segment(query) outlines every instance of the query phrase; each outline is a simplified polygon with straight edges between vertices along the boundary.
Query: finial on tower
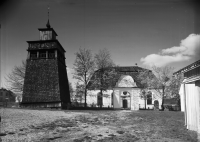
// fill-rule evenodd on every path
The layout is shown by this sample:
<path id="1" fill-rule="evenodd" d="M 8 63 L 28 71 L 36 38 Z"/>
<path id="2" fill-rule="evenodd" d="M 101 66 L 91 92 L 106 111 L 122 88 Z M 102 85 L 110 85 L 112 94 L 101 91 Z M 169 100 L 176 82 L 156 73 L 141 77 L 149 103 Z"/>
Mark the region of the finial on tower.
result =
<path id="1" fill-rule="evenodd" d="M 46 25 L 47 28 L 51 28 L 49 21 L 49 11 L 50 7 L 48 5 L 48 21 Z"/>

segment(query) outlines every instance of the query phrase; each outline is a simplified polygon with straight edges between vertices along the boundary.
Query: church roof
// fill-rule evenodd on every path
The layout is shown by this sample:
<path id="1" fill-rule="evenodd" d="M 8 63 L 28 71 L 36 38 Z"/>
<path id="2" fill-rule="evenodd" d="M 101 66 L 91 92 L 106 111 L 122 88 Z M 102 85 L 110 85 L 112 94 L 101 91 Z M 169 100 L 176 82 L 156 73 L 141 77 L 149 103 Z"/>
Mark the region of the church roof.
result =
<path id="1" fill-rule="evenodd" d="M 137 66 L 119 66 L 115 67 L 107 68 L 108 69 L 115 69 L 115 70 L 117 73 L 117 77 L 115 78 L 113 78 L 110 88 L 115 88 L 116 86 L 116 84 L 123 75 L 127 75 L 131 76 L 136 84 L 137 88 L 141 88 L 142 87 L 141 83 L 138 78 L 137 76 L 140 74 L 138 73 L 142 71 L 146 71 L 149 69 L 145 69 Z M 92 86 L 92 82 L 90 81 L 88 84 L 88 89 L 92 90 L 95 89 L 99 89 L 97 88 L 90 87 Z M 95 79 L 95 73 L 96 75 L 99 71 L 98 69 L 91 78 L 91 80 Z M 151 72 L 150 69 L 149 71 Z"/>
<path id="2" fill-rule="evenodd" d="M 148 70 L 137 66 L 117 66 L 119 67 L 113 67 L 118 70 L 116 71 L 123 72 L 131 72 L 138 73 L 140 71 Z"/>

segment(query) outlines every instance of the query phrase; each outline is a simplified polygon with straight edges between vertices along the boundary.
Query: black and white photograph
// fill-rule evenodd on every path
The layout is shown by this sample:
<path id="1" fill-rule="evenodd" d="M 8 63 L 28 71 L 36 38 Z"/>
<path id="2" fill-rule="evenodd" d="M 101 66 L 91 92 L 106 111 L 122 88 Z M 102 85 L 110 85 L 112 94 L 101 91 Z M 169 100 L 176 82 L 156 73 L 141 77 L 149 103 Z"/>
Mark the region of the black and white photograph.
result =
<path id="1" fill-rule="evenodd" d="M 200 142 L 200 2 L 196 0 L 0 0 L 0 141 L 5 142 Z"/>

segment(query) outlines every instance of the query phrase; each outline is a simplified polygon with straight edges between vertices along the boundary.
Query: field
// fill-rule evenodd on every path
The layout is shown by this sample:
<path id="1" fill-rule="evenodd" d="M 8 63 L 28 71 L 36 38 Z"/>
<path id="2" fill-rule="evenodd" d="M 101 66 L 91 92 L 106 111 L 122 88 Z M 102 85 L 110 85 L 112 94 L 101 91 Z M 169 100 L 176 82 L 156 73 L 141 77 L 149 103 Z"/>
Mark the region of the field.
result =
<path id="1" fill-rule="evenodd" d="M 1 125 L 1 133 L 7 134 L 5 136 L 1 136 L 2 141 L 23 141 L 46 142 L 52 141 L 59 142 L 65 141 L 68 142 L 88 142 L 93 141 L 104 142 L 110 142 L 114 141 L 119 142 L 123 141 L 126 142 L 168 142 L 193 142 L 197 141 L 197 136 L 195 132 L 187 130 L 184 125 L 184 113 L 180 112 L 164 111 L 130 111 L 126 110 L 118 111 L 94 111 L 84 110 L 80 111 L 64 110 L 41 110 L 19 109 L 9 109 L 1 108 L 1 114 L 2 118 Z"/>

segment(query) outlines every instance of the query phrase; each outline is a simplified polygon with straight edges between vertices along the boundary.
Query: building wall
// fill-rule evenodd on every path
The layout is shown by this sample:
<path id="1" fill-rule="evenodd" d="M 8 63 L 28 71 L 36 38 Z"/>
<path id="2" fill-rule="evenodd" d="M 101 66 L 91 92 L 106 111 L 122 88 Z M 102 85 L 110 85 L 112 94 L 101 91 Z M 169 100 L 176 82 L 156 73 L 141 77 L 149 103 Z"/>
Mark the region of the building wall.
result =
<path id="1" fill-rule="evenodd" d="M 114 99 L 114 108 L 123 108 L 123 104 L 122 101 L 123 103 L 122 99 L 123 100 L 122 96 L 124 96 L 123 93 L 125 91 L 129 93 L 127 94 L 131 96 L 126 98 L 127 100 L 128 109 L 129 107 L 132 110 L 139 110 L 139 98 L 140 100 L 139 95 L 140 89 L 138 88 L 127 88 L 123 87 L 125 88 L 114 88 L 113 101 Z"/>
<path id="2" fill-rule="evenodd" d="M 0 89 L 0 102 L 15 102 L 16 98 L 16 96 L 10 91 L 2 89 Z"/>
<path id="3" fill-rule="evenodd" d="M 63 107 L 66 107 L 69 102 L 70 104 L 70 99 L 69 84 L 67 74 L 66 68 L 65 64 L 60 62 L 61 61 L 57 61 L 58 63 L 58 69 L 59 81 L 60 97 L 63 104 L 64 102 L 63 106 L 64 105 Z"/>
<path id="4" fill-rule="evenodd" d="M 180 103 L 181 107 L 181 111 L 184 112 L 185 110 L 185 99 L 184 88 L 184 84 L 181 84 L 181 86 L 179 92 L 180 97 L 180 101 L 181 105 Z"/>
<path id="5" fill-rule="evenodd" d="M 162 99 L 161 98 L 161 94 L 160 96 L 159 92 L 155 91 L 157 90 L 151 89 L 152 90 L 148 90 L 152 92 L 152 104 L 150 104 L 148 105 L 146 100 L 146 109 L 149 109 L 147 108 L 152 109 L 154 108 L 154 102 L 157 100 L 159 103 L 159 109 L 161 109 Z M 140 109 L 141 108 L 145 108 L 145 103 L 144 99 L 139 98 Z"/>
<path id="6" fill-rule="evenodd" d="M 199 80 L 195 82 L 196 92 L 198 97 L 199 97 L 197 101 L 198 107 L 198 119 L 197 117 L 198 121 L 197 119 L 198 123 L 197 121 L 198 127 L 198 136 L 200 141 L 200 80 Z"/>
<path id="7" fill-rule="evenodd" d="M 116 88 L 112 88 L 114 89 L 112 90 L 103 91 L 103 107 L 112 107 L 118 109 L 123 108 L 123 97 L 121 96 L 124 96 L 123 93 L 125 91 L 129 93 L 126 95 L 130 95 L 130 97 L 127 97 L 127 106 L 132 110 L 139 110 L 139 105 L 142 106 L 144 106 L 144 100 L 140 98 L 140 88 L 133 88 L 129 87 L 125 88 L 126 87 L 121 88 L 117 87 Z M 88 93 L 87 98 L 87 102 L 88 106 L 92 106 L 93 103 L 93 106 L 97 106 L 97 97 L 99 92 L 100 94 L 100 90 L 89 90 Z M 154 101 L 157 100 L 159 101 L 159 108 L 161 109 L 162 100 L 159 96 L 159 93 L 155 90 L 151 90 L 152 94 L 152 103 L 151 105 L 147 105 L 146 108 L 153 109 L 154 105 Z M 113 100 L 112 99 L 112 93 L 113 95 Z M 113 106 L 112 104 L 112 100 L 113 102 Z"/>
<path id="8" fill-rule="evenodd" d="M 58 71 L 58 64 L 57 60 L 51 59 L 48 60 L 44 59 L 40 59 L 38 60 L 27 60 L 27 63 L 25 77 L 24 83 L 23 94 L 22 102 L 24 103 L 41 102 L 52 102 L 61 101 L 60 96 L 59 80 Z"/>
<path id="9" fill-rule="evenodd" d="M 200 87 L 199 83 L 191 82 L 192 83 L 185 84 L 186 101 L 186 110 L 187 128 L 190 130 L 199 131 L 200 133 L 200 115 L 199 117 L 200 112 L 198 111 L 200 111 L 199 106 L 200 108 L 199 103 L 200 99 L 199 95 L 200 97 L 200 90 L 199 86 Z"/>
<path id="10" fill-rule="evenodd" d="M 97 97 L 100 92 L 100 90 L 88 90 L 87 100 L 87 104 L 88 106 L 92 106 L 92 105 L 97 107 Z M 111 97 L 113 92 L 113 90 L 106 90 L 108 91 L 103 91 L 103 107 L 112 107 L 112 101 Z"/>

